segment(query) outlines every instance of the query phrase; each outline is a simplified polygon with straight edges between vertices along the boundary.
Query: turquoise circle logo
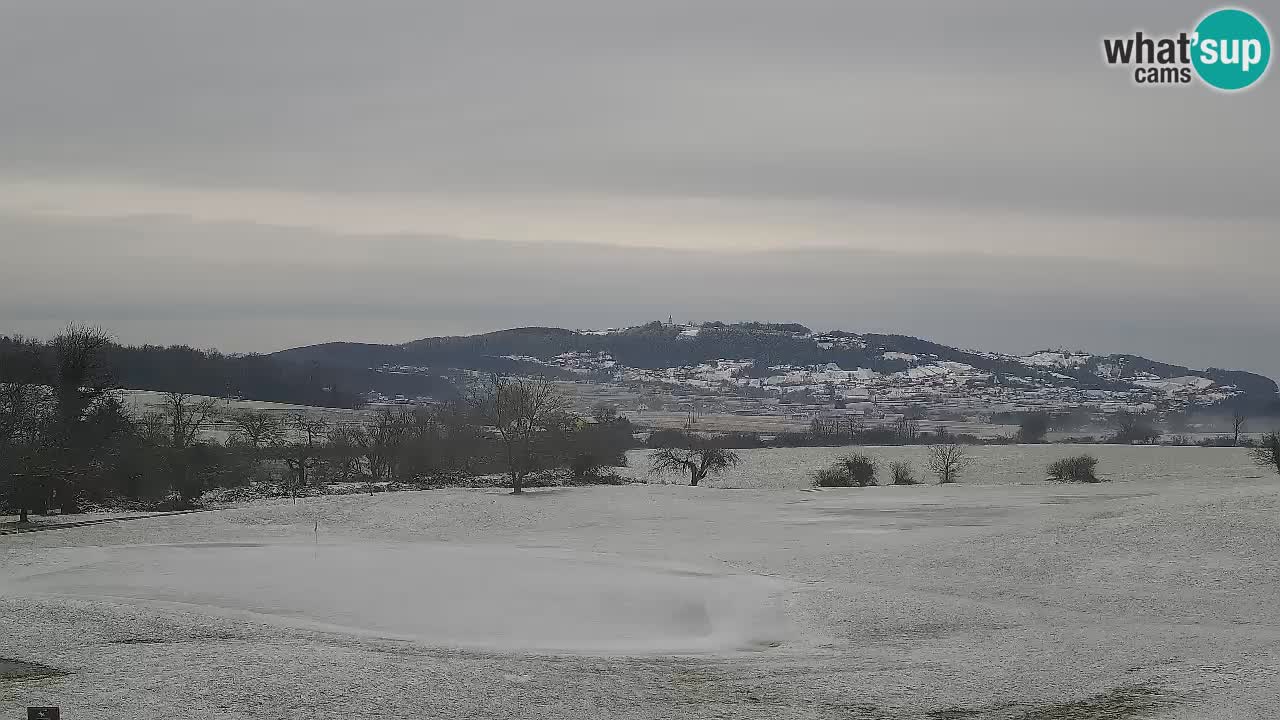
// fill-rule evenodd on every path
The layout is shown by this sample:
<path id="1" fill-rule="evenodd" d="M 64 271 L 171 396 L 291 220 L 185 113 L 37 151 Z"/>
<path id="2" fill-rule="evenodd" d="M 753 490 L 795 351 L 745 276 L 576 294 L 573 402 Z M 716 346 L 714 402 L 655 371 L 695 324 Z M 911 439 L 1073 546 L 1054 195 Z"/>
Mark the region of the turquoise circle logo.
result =
<path id="1" fill-rule="evenodd" d="M 1205 83 L 1220 90 L 1231 91 L 1244 89 L 1258 81 L 1267 70 L 1270 57 L 1270 37 L 1264 24 L 1252 14 L 1241 9 L 1229 8 L 1215 11 L 1203 18 L 1195 29 L 1192 41 L 1194 47 L 1192 61 L 1195 70 Z"/>

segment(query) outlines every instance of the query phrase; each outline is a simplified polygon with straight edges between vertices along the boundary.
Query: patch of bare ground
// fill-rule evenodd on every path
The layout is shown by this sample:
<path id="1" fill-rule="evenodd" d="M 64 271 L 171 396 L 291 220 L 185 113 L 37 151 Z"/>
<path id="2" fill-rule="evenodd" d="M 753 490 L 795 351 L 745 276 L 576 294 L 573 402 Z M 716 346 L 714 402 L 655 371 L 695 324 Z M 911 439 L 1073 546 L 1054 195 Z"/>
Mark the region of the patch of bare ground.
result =
<path id="1" fill-rule="evenodd" d="M 928 720 L 1133 720 L 1150 717 L 1155 713 L 1173 706 L 1178 701 L 1175 696 L 1158 688 L 1144 685 L 1117 686 L 1101 693 L 1081 699 L 1057 703 L 1039 704 L 1011 703 L 1002 705 L 978 708 L 950 708 L 932 712 L 927 716 Z"/>
<path id="2" fill-rule="evenodd" d="M 37 663 L 7 658 L 0 658 L 0 682 L 4 681 L 38 679 L 64 676 L 70 674 L 64 671 Z"/>

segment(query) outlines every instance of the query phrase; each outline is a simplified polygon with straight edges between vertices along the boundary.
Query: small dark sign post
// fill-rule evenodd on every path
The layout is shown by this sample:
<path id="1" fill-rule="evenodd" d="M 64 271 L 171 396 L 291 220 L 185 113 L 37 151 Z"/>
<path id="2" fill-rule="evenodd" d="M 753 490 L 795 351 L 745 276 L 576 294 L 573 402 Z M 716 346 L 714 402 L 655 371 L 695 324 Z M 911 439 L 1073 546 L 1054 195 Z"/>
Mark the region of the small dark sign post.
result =
<path id="1" fill-rule="evenodd" d="M 28 720 L 60 720 L 60 709 L 57 707 L 28 707 Z"/>

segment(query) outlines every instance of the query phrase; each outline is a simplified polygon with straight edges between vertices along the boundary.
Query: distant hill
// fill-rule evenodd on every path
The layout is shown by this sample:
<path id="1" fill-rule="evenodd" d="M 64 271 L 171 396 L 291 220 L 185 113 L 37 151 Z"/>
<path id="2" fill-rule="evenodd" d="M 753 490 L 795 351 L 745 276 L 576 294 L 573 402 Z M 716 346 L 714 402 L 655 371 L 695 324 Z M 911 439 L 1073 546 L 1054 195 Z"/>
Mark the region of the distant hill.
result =
<path id="1" fill-rule="evenodd" d="M 890 378 L 936 378 L 940 373 L 959 372 L 969 379 L 985 374 L 993 384 L 1045 389 L 1063 388 L 1078 392 L 1122 393 L 1137 390 L 1176 395 L 1195 405 L 1242 407 L 1255 411 L 1280 410 L 1275 381 L 1250 372 L 1215 369 L 1196 370 L 1128 354 L 1098 355 L 1052 350 L 1021 356 L 956 348 L 905 335 L 852 333 L 843 331 L 815 332 L 799 324 L 743 323 L 731 324 L 712 322 L 682 326 L 655 322 L 640 326 L 602 331 L 580 331 L 547 327 L 526 327 L 468 336 L 434 337 L 393 345 L 330 343 L 295 348 L 272 354 L 271 358 L 286 363 L 352 369 L 421 368 L 520 371 L 536 367 L 539 371 L 562 374 L 593 368 L 597 370 L 683 368 L 725 360 L 751 360 L 761 376 L 789 371 L 768 368 L 837 368 L 842 371 L 863 370 Z"/>

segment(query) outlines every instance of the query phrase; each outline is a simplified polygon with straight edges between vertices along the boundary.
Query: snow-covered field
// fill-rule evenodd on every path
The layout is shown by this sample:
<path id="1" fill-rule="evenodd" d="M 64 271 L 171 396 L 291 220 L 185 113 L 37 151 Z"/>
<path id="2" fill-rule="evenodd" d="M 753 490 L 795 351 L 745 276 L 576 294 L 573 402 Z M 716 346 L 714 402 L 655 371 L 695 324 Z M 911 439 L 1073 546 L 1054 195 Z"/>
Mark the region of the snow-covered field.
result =
<path id="1" fill-rule="evenodd" d="M 1017 448 L 989 448 L 1028 468 L 1017 483 L 975 474 L 963 485 L 803 491 L 793 479 L 745 489 L 648 485 L 553 489 L 517 497 L 489 491 L 449 490 L 326 497 L 0 537 L 0 657 L 40 664 L 67 674 L 0 680 L 0 717 L 21 717 L 24 705 L 60 704 L 67 718 L 453 718 L 701 718 L 705 717 L 921 719 L 1273 718 L 1280 691 L 1280 479 L 1248 467 L 1242 452 L 1187 448 L 1137 448 L 1103 459 L 1102 471 L 1124 465 L 1115 483 L 1065 487 L 1032 479 L 1044 459 Z M 1194 472 L 1164 472 L 1195 457 Z M 766 455 L 743 469 L 778 463 Z"/>

